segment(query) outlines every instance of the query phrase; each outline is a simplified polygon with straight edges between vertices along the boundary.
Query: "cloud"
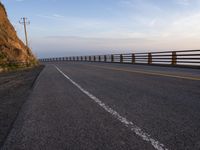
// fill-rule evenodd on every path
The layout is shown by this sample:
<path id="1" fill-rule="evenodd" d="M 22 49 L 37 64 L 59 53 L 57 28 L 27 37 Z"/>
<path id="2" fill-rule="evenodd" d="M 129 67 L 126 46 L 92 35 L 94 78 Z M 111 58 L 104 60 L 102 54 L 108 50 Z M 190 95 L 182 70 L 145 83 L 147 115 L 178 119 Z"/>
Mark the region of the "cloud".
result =
<path id="1" fill-rule="evenodd" d="M 65 16 L 58 14 L 46 15 L 42 14 L 38 14 L 37 16 L 42 18 L 51 19 L 64 19 L 65 17 Z"/>
<path id="2" fill-rule="evenodd" d="M 34 51 L 40 58 L 45 57 L 68 56 L 92 55 L 102 54 L 121 53 L 125 53 L 154 51 L 169 50 L 192 49 L 198 49 L 200 45 L 198 38 L 181 38 L 177 39 L 163 38 L 159 39 L 137 38 L 95 38 L 91 37 L 89 38 L 85 37 L 63 36 L 50 36 L 46 37 L 33 40 L 34 47 Z"/>
<path id="3" fill-rule="evenodd" d="M 177 0 L 177 3 L 183 5 L 187 6 L 188 5 L 193 1 L 191 0 Z"/>
<path id="4" fill-rule="evenodd" d="M 24 0 L 15 0 L 18 2 L 22 2 L 26 0 Z"/>
<path id="5" fill-rule="evenodd" d="M 65 16 L 58 14 L 54 14 L 51 16 L 58 18 L 65 18 Z"/>
<path id="6" fill-rule="evenodd" d="M 36 18 L 34 24 L 30 26 L 30 39 L 32 35 L 32 46 L 36 53 L 41 57 L 49 56 L 76 55 L 99 54 L 125 52 L 135 52 L 134 50 L 142 51 L 151 50 L 171 50 L 172 48 L 179 49 L 191 49 L 200 47 L 199 41 L 200 33 L 200 18 L 199 5 L 195 5 L 198 0 L 171 0 L 167 1 L 153 0 L 118 0 L 111 6 L 104 6 L 111 8 L 112 11 L 105 16 L 101 14 L 103 10 L 95 10 L 95 13 L 91 15 L 89 10 L 81 10 L 81 8 L 74 13 L 70 13 L 70 10 L 66 8 L 61 8 L 66 10 L 59 11 L 60 7 L 56 8 L 51 11 L 40 11 L 41 14 L 34 16 Z M 47 2 L 57 0 L 40 0 Z M 18 1 L 25 1 L 23 0 L 15 0 Z"/>
<path id="7" fill-rule="evenodd" d="M 200 12 L 196 12 L 195 14 L 188 15 L 186 18 L 183 14 L 183 16 L 176 20 L 171 23 L 168 28 L 165 29 L 161 35 L 165 35 L 165 37 L 174 38 L 199 38 L 200 34 L 200 25 L 199 27 L 200 21 Z"/>

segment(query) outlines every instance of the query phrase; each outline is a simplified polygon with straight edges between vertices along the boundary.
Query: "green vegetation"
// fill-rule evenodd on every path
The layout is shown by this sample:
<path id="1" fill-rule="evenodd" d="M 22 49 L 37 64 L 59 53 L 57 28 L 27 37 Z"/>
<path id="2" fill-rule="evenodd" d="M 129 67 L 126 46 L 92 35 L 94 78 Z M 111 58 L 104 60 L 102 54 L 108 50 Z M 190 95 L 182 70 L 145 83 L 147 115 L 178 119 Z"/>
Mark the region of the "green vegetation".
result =
<path id="1" fill-rule="evenodd" d="M 1 58 L 0 61 L 0 72 L 9 71 L 19 70 L 21 69 L 32 68 L 38 66 L 39 64 L 38 62 L 34 60 L 30 62 L 26 63 L 22 62 L 10 62 L 6 63 L 1 61 Z"/>
<path id="2" fill-rule="evenodd" d="M 4 59 L 6 58 L 5 53 L 4 55 L 1 51 L 0 54 L 0 62 Z"/>

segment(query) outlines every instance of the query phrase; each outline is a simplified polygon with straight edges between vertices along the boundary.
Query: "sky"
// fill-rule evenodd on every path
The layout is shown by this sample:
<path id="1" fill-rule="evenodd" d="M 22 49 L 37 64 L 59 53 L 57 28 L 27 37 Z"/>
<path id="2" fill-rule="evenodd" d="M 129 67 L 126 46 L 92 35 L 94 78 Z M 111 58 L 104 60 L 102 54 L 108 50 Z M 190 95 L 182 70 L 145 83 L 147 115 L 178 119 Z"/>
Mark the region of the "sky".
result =
<path id="1" fill-rule="evenodd" d="M 117 53 L 142 52 L 156 51 L 171 50 L 200 49 L 200 0 L 2 0 L 2 2 L 5 6 L 10 20 L 14 26 L 20 38 L 24 41 L 24 35 L 23 26 L 19 24 L 20 17 L 26 17 L 32 22 L 28 26 L 28 36 L 30 46 L 34 54 L 40 58 L 48 57 L 71 56 Z"/>

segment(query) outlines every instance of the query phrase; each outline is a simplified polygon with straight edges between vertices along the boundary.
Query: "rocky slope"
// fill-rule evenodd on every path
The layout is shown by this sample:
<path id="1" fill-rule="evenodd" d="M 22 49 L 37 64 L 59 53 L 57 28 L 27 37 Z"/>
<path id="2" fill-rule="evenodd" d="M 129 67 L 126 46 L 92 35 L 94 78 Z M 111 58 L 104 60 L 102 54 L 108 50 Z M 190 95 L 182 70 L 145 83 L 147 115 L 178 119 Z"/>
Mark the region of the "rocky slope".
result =
<path id="1" fill-rule="evenodd" d="M 33 55 L 30 49 L 24 45 L 24 44 L 18 37 L 14 28 L 8 19 L 8 17 L 5 9 L 3 5 L 0 1 L 0 71 L 4 70 L 8 70 L 8 69 L 13 67 L 15 68 L 20 67 L 31 66 L 36 64 L 37 62 L 36 58 Z"/>

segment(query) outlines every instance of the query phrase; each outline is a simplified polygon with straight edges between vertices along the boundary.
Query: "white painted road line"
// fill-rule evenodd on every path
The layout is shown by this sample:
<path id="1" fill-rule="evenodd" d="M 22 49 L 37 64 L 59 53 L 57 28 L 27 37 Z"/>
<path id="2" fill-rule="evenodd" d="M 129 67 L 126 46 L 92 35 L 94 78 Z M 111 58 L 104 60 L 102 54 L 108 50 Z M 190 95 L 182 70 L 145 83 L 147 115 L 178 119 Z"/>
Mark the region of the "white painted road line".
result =
<path id="1" fill-rule="evenodd" d="M 134 133 L 140 137 L 145 141 L 151 143 L 152 146 L 157 150 L 168 150 L 163 144 L 158 141 L 154 139 L 148 134 L 142 131 L 142 129 L 137 126 L 132 122 L 128 120 L 124 117 L 122 116 L 117 112 L 105 104 L 99 99 L 90 93 L 86 90 L 84 89 L 78 84 L 69 77 L 64 73 L 55 65 L 56 69 L 66 78 L 81 91 L 93 100 L 106 111 L 112 115 L 113 117 L 117 119 L 127 127 L 131 129 Z"/>

